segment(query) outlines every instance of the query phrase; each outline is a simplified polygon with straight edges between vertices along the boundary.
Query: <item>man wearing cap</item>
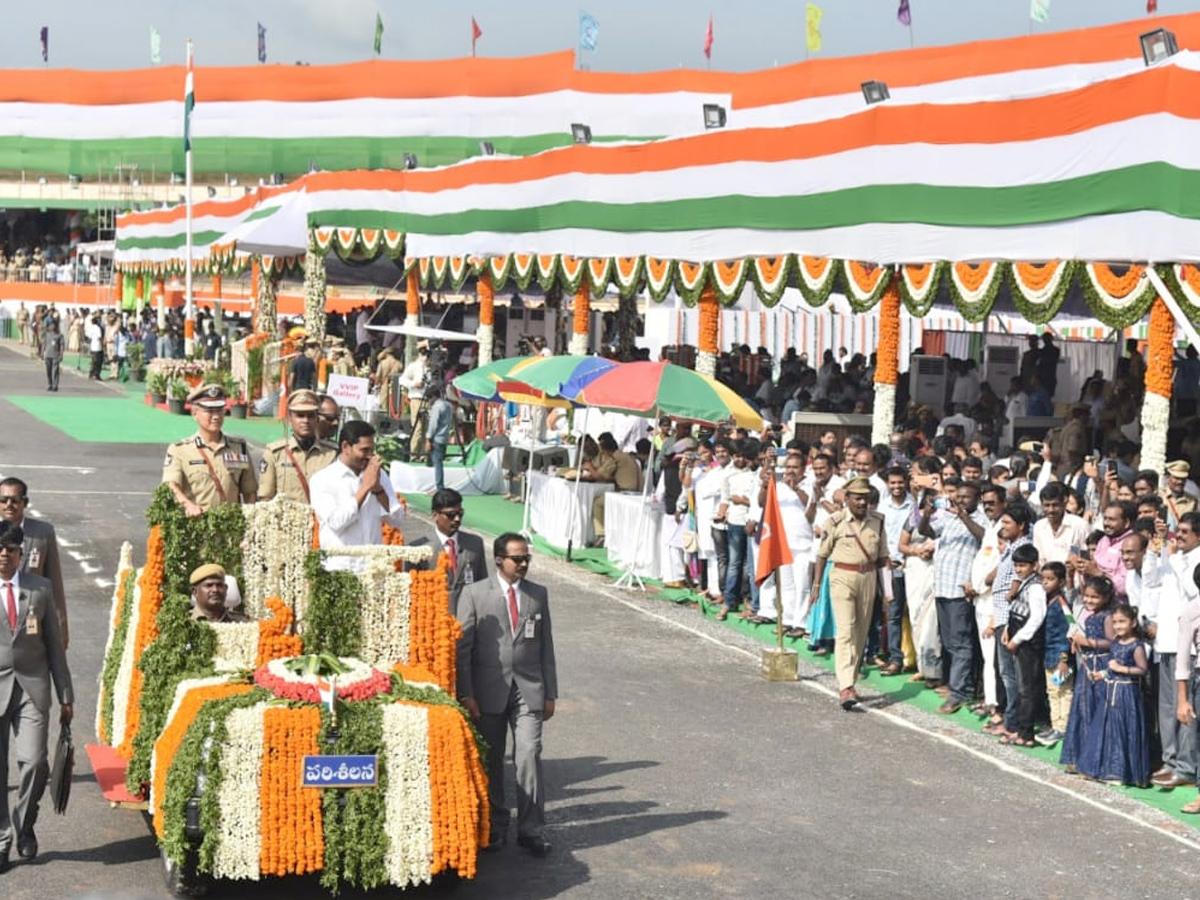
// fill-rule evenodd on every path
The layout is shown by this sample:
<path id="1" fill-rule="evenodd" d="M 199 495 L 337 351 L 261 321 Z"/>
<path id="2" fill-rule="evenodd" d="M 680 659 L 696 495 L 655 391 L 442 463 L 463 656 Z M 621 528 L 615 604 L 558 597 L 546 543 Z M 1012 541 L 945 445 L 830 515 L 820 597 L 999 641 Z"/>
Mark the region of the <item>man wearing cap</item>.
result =
<path id="1" fill-rule="evenodd" d="M 379 396 L 380 407 L 388 416 L 399 415 L 399 408 L 393 408 L 392 388 L 395 377 L 401 374 L 402 368 L 391 348 L 385 347 L 378 352 L 375 378 Z"/>
<path id="2" fill-rule="evenodd" d="M 192 587 L 192 595 L 193 605 L 192 618 L 213 623 L 228 623 L 249 621 L 245 614 L 226 608 L 226 601 L 228 590 L 225 569 L 218 564 L 211 563 L 198 566 L 190 575 L 189 582 Z"/>
<path id="3" fill-rule="evenodd" d="M 336 348 L 332 351 L 333 369 L 333 373 L 344 376 L 354 376 L 356 373 L 352 358 L 349 353 L 345 348 Z"/>
<path id="4" fill-rule="evenodd" d="M 829 583 L 836 628 L 835 665 L 839 689 L 839 702 L 843 709 L 850 710 L 859 702 L 855 684 L 871 621 L 880 573 L 888 567 L 890 558 L 883 515 L 868 510 L 869 480 L 857 476 L 844 487 L 846 508 L 830 516 L 817 551 L 811 601 L 815 602 L 826 566 L 832 566 Z M 883 583 L 885 599 L 891 601 L 891 580 L 885 576 Z"/>
<path id="5" fill-rule="evenodd" d="M 337 455 L 336 447 L 316 437 L 316 420 L 318 408 L 318 397 L 313 391 L 303 390 L 291 394 L 288 401 L 288 421 L 292 432 L 291 437 L 268 443 L 259 466 L 258 500 L 269 500 L 277 496 L 307 504 L 311 502 L 309 484 L 311 477 L 334 460 Z"/>
<path id="6" fill-rule="evenodd" d="M 0 792 L 0 874 L 9 868 L 10 845 L 15 833 L 18 855 L 27 861 L 37 857 L 38 847 L 34 826 L 49 774 L 47 758 L 48 717 L 52 683 L 60 705 L 60 723 L 69 725 L 73 714 L 73 688 L 49 580 L 20 571 L 24 534 L 18 524 L 6 520 L 0 521 Z M 15 804 L 10 815 L 8 767 L 10 739 L 14 745 L 18 778 Z"/>
<path id="7" fill-rule="evenodd" d="M 257 482 L 247 442 L 243 439 L 227 437 L 222 432 L 227 396 L 219 384 L 200 385 L 188 397 L 199 430 L 193 436 L 169 445 L 163 465 L 163 483 L 170 485 L 173 494 L 188 516 L 195 517 L 216 505 L 254 502 L 257 492 Z"/>
<path id="8" fill-rule="evenodd" d="M 1166 486 L 1160 490 L 1168 512 L 1168 528 L 1174 532 L 1183 514 L 1197 510 L 1197 499 L 1185 490 L 1190 473 L 1190 463 L 1184 460 L 1169 462 L 1165 468 L 1166 476 Z"/>
<path id="9" fill-rule="evenodd" d="M 407 392 L 411 426 L 410 453 L 413 458 L 419 457 L 424 446 L 426 418 L 426 412 L 423 408 L 424 388 L 428 370 L 427 365 L 428 341 L 421 340 L 417 342 L 417 356 L 403 370 L 399 377 L 400 386 Z"/>

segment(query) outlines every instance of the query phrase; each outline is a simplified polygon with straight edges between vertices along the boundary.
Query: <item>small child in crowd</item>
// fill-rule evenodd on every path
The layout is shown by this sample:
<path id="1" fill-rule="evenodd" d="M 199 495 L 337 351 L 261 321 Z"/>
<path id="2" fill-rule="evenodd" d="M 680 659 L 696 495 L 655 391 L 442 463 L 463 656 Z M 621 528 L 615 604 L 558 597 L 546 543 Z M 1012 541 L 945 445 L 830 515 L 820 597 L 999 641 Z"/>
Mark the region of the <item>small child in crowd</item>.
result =
<path id="1" fill-rule="evenodd" d="M 1067 577 L 1066 567 L 1061 562 L 1049 562 L 1041 568 L 1042 585 L 1046 595 L 1047 610 L 1046 614 L 1044 663 L 1050 721 L 1050 728 L 1034 736 L 1038 743 L 1051 748 L 1064 738 L 1072 700 L 1075 675 L 1069 630 L 1074 621 L 1065 592 Z"/>
<path id="2" fill-rule="evenodd" d="M 1030 542 L 1016 547 L 1011 555 L 1015 576 L 1009 595 L 1009 620 L 1002 636 L 1003 646 L 1014 655 L 1017 676 L 1018 698 L 1016 714 L 1013 720 L 1013 731 L 1002 738 L 1000 742 L 1025 747 L 1035 747 L 1033 725 L 1041 694 L 1041 680 L 1045 651 L 1045 623 L 1047 603 L 1046 593 L 1037 575 L 1038 551 Z"/>
<path id="3" fill-rule="evenodd" d="M 1060 759 L 1068 774 L 1078 774 L 1086 758 L 1098 761 L 1087 766 L 1092 770 L 1098 766 L 1099 747 L 1090 740 L 1093 721 L 1103 715 L 1103 706 L 1107 699 L 1104 678 L 1111 656 L 1110 649 L 1114 634 L 1111 615 L 1115 592 L 1113 582 L 1106 576 L 1091 576 L 1085 580 L 1082 591 L 1083 602 L 1090 614 L 1082 631 L 1075 631 L 1071 637 L 1072 647 L 1077 656 L 1078 680 L 1073 694 L 1067 729 L 1062 744 Z"/>

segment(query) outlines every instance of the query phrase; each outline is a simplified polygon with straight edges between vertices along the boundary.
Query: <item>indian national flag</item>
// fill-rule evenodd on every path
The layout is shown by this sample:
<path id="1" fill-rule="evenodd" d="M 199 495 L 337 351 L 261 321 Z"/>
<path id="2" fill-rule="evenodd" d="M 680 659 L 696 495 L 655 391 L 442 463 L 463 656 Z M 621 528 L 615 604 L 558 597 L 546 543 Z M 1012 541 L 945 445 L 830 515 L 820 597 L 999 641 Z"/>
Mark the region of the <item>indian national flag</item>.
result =
<path id="1" fill-rule="evenodd" d="M 184 151 L 188 154 L 191 150 L 190 127 L 191 116 L 194 106 L 194 83 L 193 56 L 191 44 L 189 40 L 187 54 L 184 105 Z"/>

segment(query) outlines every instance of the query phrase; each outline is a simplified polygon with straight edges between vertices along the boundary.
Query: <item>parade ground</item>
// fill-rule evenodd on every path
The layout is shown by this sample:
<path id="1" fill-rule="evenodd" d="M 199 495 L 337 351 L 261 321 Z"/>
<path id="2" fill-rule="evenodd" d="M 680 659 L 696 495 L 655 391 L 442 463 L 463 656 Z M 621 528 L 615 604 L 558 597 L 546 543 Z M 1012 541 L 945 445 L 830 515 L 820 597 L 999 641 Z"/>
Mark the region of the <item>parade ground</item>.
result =
<path id="1" fill-rule="evenodd" d="M 1117 877 L 1138 897 L 1181 897 L 1200 858 L 1200 831 L 1176 812 L 1195 790 L 1155 799 L 1067 776 L 1043 756 L 998 746 L 963 715 L 941 718 L 902 685 L 867 679 L 861 712 L 842 713 L 830 671 L 802 654 L 799 683 L 767 683 L 759 675 L 759 652 L 770 638 L 763 629 L 727 627 L 656 591 L 627 593 L 612 588 L 612 576 L 538 552 L 529 577 L 548 586 L 554 615 L 561 699 L 544 737 L 551 856 L 539 861 L 511 845 L 482 858 L 478 877 L 455 895 L 468 898 L 897 897 L 958 898 L 965 888 L 988 897 L 1111 897 Z M 64 818 L 42 808 L 39 858 L 0 877 L 5 900 L 57 897 L 167 897 L 157 847 L 141 812 L 109 808 L 97 788 L 81 746 L 92 739 L 98 675 L 104 650 L 113 574 L 123 540 L 141 554 L 147 531 L 143 513 L 161 470 L 164 443 L 190 432 L 190 420 L 151 410 L 123 386 L 92 382 L 68 368 L 59 395 L 48 395 L 40 363 L 9 343 L 1 347 L 0 472 L 29 482 L 32 513 L 55 523 L 60 537 L 72 627 L 69 656 L 76 687 L 77 770 L 70 808 Z M 218 883 L 214 897 L 325 896 L 316 882 Z M 488 531 L 507 520 L 469 502 L 465 529 Z M 245 431 L 231 430 L 260 443 L 279 435 L 278 423 L 249 422 Z M 412 498 L 409 534 L 426 531 L 420 498 Z"/>

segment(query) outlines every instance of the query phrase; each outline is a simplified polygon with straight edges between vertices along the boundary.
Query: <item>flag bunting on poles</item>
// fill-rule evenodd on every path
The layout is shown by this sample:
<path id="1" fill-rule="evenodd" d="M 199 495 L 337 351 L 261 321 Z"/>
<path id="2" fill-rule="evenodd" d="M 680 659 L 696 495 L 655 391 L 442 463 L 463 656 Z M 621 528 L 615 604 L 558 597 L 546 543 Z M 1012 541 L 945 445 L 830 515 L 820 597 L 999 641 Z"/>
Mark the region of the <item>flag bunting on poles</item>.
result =
<path id="1" fill-rule="evenodd" d="M 822 44 L 822 37 L 820 29 L 823 13 L 822 8 L 816 4 L 809 2 L 806 7 L 806 42 L 807 50 L 811 52 L 820 52 Z"/>
<path id="2" fill-rule="evenodd" d="M 759 529 L 759 541 L 756 559 L 755 582 L 760 586 L 780 567 L 791 564 L 794 559 L 789 546 L 786 531 L 779 506 L 775 480 L 771 477 L 767 482 L 767 492 L 761 523 Z"/>
<path id="3" fill-rule="evenodd" d="M 266 36 L 267 30 L 261 23 L 257 23 L 257 56 L 259 64 L 267 61 Z"/>
<path id="4" fill-rule="evenodd" d="M 377 11 L 374 36 L 374 52 L 377 56 L 381 53 L 382 45 L 382 41 L 384 30 L 384 25 L 382 19 L 381 14 Z"/>
<path id="5" fill-rule="evenodd" d="M 707 59 L 711 60 L 712 50 L 714 39 L 714 25 L 711 13 L 704 41 L 703 50 L 704 54 Z"/>
<path id="6" fill-rule="evenodd" d="M 590 13 L 580 12 L 579 45 L 581 49 L 592 52 L 596 51 L 599 31 L 598 21 Z"/>
<path id="7" fill-rule="evenodd" d="M 191 117 L 195 102 L 194 93 L 194 82 L 193 55 L 189 44 L 189 48 L 186 63 L 184 109 L 184 148 L 185 154 L 191 152 L 190 123 Z"/>
<path id="8" fill-rule="evenodd" d="M 483 33 L 475 18 L 472 16 L 471 21 L 472 43 L 472 57 L 476 56 L 476 45 L 479 38 L 482 37 Z"/>
<path id="9" fill-rule="evenodd" d="M 48 62 L 48 52 L 49 30 L 49 26 L 42 26 L 40 30 L 40 37 L 41 51 L 43 62 Z"/>
<path id="10" fill-rule="evenodd" d="M 152 65 L 158 65 L 161 61 L 161 39 L 159 31 L 155 26 L 150 26 L 150 60 Z"/>
<path id="11" fill-rule="evenodd" d="M 911 27 L 912 20 L 909 0 L 900 0 L 897 15 L 898 22 L 904 26 Z"/>

